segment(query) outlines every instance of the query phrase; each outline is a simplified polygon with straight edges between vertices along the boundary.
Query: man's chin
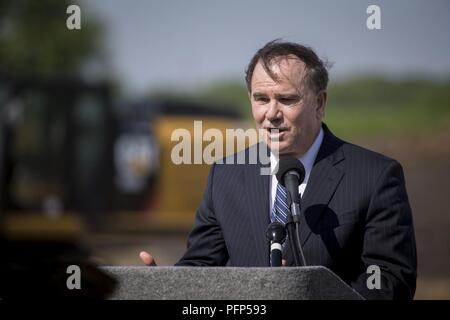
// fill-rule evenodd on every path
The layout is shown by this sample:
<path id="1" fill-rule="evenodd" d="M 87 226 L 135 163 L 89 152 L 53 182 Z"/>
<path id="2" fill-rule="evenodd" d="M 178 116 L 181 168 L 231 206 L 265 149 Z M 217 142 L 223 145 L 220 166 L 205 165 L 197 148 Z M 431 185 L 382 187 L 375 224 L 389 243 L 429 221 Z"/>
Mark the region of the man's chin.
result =
<path id="1" fill-rule="evenodd" d="M 293 154 L 292 150 L 290 150 L 286 147 L 279 143 L 268 143 L 268 146 L 272 153 L 280 155 L 289 155 Z"/>

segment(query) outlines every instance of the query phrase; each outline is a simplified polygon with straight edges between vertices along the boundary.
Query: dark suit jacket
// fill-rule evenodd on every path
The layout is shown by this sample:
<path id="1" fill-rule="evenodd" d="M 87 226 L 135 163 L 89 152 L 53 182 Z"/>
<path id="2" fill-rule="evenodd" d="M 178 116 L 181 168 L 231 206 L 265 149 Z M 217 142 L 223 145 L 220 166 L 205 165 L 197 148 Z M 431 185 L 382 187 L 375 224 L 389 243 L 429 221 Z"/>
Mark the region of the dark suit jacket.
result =
<path id="1" fill-rule="evenodd" d="M 302 198 L 300 236 L 307 265 L 322 265 L 329 268 L 366 298 L 411 299 L 414 295 L 416 283 L 416 250 L 412 217 L 405 186 L 403 171 L 399 163 L 384 156 L 338 139 L 324 126 L 324 138 Z M 261 164 L 214 164 L 210 171 L 204 196 L 196 215 L 195 225 L 189 236 L 187 251 L 176 265 L 195 266 L 269 266 L 269 245 L 266 239 L 266 230 L 269 223 L 269 193 L 270 175 L 260 175 Z M 368 276 L 366 272 L 369 265 L 378 265 L 381 270 L 381 289 L 368 289 L 366 283 Z M 286 250 L 287 264 L 292 265 L 290 250 Z M 249 150 L 242 151 L 248 156 Z"/>

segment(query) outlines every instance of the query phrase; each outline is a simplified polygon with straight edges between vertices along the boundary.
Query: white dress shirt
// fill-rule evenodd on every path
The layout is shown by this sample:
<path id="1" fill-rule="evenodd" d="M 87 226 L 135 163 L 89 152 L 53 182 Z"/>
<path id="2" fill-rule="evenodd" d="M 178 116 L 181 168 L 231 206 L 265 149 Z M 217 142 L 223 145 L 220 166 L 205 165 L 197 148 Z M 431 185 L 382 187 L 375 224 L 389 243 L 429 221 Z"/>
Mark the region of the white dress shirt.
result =
<path id="1" fill-rule="evenodd" d="M 303 182 L 299 186 L 299 193 L 301 198 L 307 185 L 312 168 L 323 140 L 324 133 L 321 127 L 320 131 L 312 145 L 304 155 L 298 158 L 303 165 L 305 169 L 305 177 Z M 271 181 L 270 194 L 270 207 L 269 216 L 271 214 L 276 196 L 276 193 L 278 182 L 276 175 L 272 175 Z M 271 171 L 273 172 L 277 164 L 277 158 L 271 153 L 270 157 L 271 163 Z"/>

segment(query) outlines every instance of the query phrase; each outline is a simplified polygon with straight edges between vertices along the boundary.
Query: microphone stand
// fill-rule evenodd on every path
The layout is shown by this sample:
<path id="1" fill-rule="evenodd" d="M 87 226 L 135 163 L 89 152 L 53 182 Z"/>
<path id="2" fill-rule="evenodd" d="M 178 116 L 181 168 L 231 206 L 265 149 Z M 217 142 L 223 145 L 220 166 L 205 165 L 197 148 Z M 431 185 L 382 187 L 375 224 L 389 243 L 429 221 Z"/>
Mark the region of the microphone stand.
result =
<path id="1" fill-rule="evenodd" d="M 300 204 L 293 201 L 288 190 L 287 191 L 287 197 L 288 205 L 290 209 L 290 213 L 287 217 L 286 227 L 288 235 L 290 245 L 294 260 L 296 266 L 306 266 L 306 262 L 301 245 L 300 237 L 299 233 L 300 215 Z"/>

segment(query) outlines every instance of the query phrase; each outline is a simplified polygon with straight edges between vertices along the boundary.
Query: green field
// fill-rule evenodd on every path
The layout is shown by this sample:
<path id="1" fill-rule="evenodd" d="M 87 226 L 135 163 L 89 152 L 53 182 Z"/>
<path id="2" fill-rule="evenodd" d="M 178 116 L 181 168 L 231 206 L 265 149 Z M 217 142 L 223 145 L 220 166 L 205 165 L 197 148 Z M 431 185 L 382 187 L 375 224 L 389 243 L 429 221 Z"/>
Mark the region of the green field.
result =
<path id="1" fill-rule="evenodd" d="M 439 81 L 412 79 L 405 79 L 389 80 L 381 78 L 370 78 L 366 77 L 336 84 L 330 87 L 326 119 L 335 132 L 343 136 L 349 137 L 357 135 L 372 136 L 382 136 L 392 134 L 407 134 L 434 130 L 450 125 L 450 81 Z"/>

